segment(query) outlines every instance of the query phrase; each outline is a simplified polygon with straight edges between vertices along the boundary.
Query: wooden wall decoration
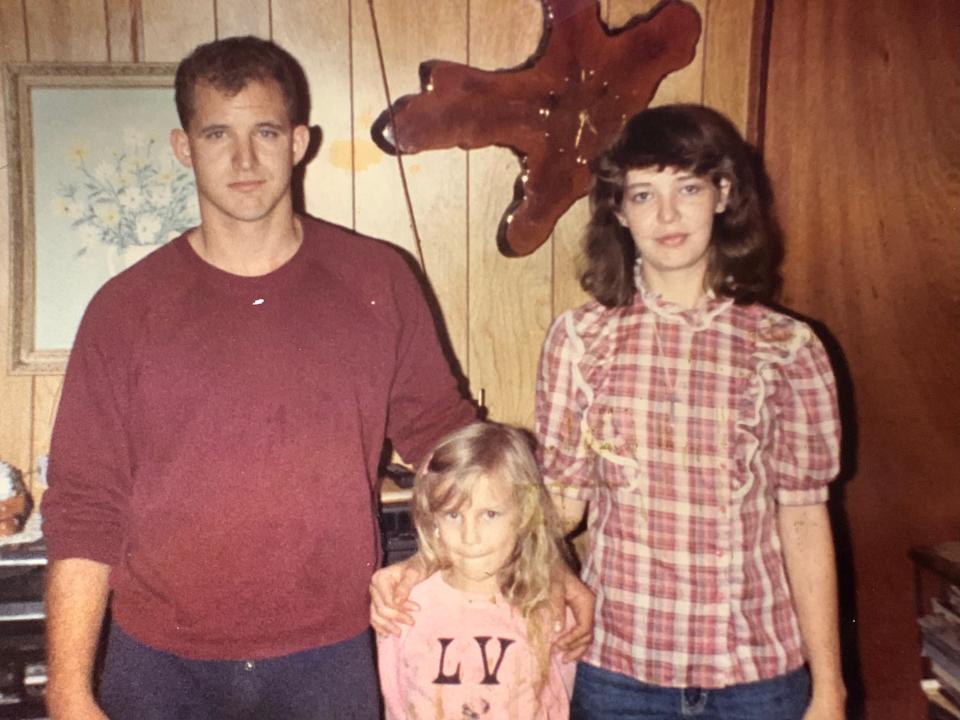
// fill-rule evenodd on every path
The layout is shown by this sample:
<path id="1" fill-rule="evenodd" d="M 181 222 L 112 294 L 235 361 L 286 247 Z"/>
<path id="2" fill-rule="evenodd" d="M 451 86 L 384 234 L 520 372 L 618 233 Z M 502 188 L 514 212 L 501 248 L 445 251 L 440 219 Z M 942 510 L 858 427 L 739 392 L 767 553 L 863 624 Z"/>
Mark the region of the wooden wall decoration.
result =
<path id="1" fill-rule="evenodd" d="M 701 19 L 695 7 L 679 0 L 666 2 L 647 15 L 638 15 L 623 27 L 612 32 L 602 21 L 597 0 L 543 0 L 543 35 L 536 53 L 517 69 L 489 71 L 459 63 L 433 60 L 420 64 L 421 93 L 402 97 L 380 114 L 370 131 L 376 144 L 387 152 L 410 154 L 431 149 L 475 149 L 493 145 L 511 148 L 520 158 L 521 169 L 515 184 L 515 198 L 503 214 L 497 233 L 498 246 L 506 256 L 523 256 L 532 253 L 548 239 L 558 219 L 590 189 L 589 163 L 617 135 L 625 120 L 648 105 L 663 78 L 693 61 L 701 29 Z"/>

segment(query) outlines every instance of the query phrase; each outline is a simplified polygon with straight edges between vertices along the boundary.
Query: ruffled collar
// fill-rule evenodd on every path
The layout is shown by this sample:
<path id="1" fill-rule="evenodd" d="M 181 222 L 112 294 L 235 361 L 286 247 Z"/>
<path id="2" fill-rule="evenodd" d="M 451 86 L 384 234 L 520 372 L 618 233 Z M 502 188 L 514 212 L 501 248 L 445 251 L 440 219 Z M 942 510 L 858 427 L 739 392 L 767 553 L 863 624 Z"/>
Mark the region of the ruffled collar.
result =
<path id="1" fill-rule="evenodd" d="M 638 292 L 635 302 L 639 302 L 663 319 L 674 322 L 687 324 L 694 331 L 703 330 L 709 327 L 713 319 L 733 305 L 733 298 L 722 296 L 717 296 L 712 289 L 707 291 L 707 302 L 695 308 L 686 308 L 664 299 L 661 294 L 655 292 L 647 287 L 643 279 L 641 269 L 641 263 L 638 259 L 634 269 L 634 280 Z"/>

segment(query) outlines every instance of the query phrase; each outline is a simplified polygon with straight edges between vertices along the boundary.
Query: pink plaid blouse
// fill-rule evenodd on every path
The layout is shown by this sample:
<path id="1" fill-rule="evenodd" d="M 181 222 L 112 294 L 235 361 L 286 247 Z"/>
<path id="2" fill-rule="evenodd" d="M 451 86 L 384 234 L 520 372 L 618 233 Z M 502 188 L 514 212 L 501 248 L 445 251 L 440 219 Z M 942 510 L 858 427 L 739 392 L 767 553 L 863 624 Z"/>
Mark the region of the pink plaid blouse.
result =
<path id="1" fill-rule="evenodd" d="M 606 308 L 594 301 L 557 317 L 551 326 L 542 352 L 537 387 L 536 425 L 545 479 L 553 493 L 588 501 L 589 554 L 584 563 L 584 580 L 597 594 L 595 641 L 584 659 L 591 664 L 661 686 L 716 688 L 778 676 L 802 665 L 801 638 L 784 569 L 777 527 L 777 504 L 818 504 L 827 500 L 827 484 L 838 472 L 839 426 L 833 373 L 822 345 L 807 325 L 760 305 L 737 306 L 729 299 L 711 298 L 705 307 L 686 311 L 642 289 L 630 307 Z"/>

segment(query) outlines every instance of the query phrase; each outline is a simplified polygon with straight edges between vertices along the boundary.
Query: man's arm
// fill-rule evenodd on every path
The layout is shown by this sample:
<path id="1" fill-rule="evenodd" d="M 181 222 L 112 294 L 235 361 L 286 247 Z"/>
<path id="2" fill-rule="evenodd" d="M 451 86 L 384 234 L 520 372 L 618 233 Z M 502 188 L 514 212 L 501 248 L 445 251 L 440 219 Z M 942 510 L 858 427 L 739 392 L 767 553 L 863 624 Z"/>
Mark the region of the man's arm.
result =
<path id="1" fill-rule="evenodd" d="M 370 620 L 372 626 L 377 633 L 387 636 L 400 634 L 400 624 L 414 625 L 412 613 L 419 610 L 419 606 L 408 598 L 414 586 L 426 578 L 426 570 L 418 553 L 403 561 L 381 568 L 372 576 L 369 588 L 371 597 Z"/>
<path id="2" fill-rule="evenodd" d="M 838 604 L 834 549 L 829 518 L 825 504 L 792 506 L 779 505 L 778 520 L 786 570 L 792 591 L 806 656 L 812 676 L 813 692 L 811 703 L 805 715 L 805 720 L 843 720 L 846 694 L 841 671 L 838 626 Z"/>
<path id="3" fill-rule="evenodd" d="M 51 720 L 106 720 L 106 716 L 96 704 L 92 689 L 92 675 L 95 656 L 107 603 L 110 566 L 83 558 L 71 558 L 53 562 L 48 569 L 45 594 L 48 677 L 46 699 Z"/>

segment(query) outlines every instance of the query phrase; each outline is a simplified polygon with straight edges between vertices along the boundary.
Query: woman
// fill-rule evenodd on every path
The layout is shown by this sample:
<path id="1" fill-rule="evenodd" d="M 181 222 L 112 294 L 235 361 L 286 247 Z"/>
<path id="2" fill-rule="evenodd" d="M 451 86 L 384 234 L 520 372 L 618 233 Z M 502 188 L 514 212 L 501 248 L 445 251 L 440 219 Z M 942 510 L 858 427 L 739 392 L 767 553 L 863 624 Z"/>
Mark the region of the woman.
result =
<path id="1" fill-rule="evenodd" d="M 776 286 L 774 240 L 765 220 L 749 147 L 726 117 L 701 106 L 675 105 L 645 110 L 630 120 L 615 143 L 597 160 L 582 285 L 595 300 L 559 316 L 550 328 L 540 360 L 536 413 L 544 477 L 569 528 L 577 524 L 589 506 L 583 580 L 597 593 L 595 640 L 577 669 L 572 718 L 814 719 L 842 717 L 845 694 L 839 667 L 836 584 L 832 539 L 826 507 L 827 484 L 838 471 L 839 429 L 834 380 L 824 348 L 807 325 L 760 304 Z"/>

